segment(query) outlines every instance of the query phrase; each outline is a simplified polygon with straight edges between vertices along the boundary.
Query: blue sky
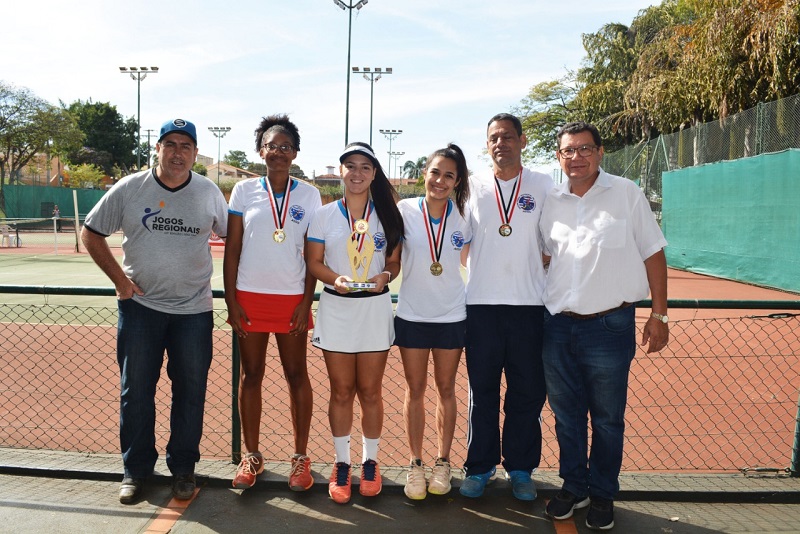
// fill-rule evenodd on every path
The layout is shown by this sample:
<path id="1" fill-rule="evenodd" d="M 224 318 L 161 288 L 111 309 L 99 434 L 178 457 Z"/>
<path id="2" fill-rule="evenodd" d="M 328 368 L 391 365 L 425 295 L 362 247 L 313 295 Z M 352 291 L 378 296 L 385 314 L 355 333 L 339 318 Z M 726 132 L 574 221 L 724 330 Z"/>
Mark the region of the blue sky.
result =
<path id="1" fill-rule="evenodd" d="M 160 72 L 141 82 L 141 128 L 157 130 L 166 119 L 181 117 L 197 124 L 200 153 L 217 159 L 218 141 L 206 128 L 226 125 L 232 129 L 221 141 L 221 153 L 241 149 L 255 162 L 253 131 L 263 115 L 286 112 L 301 131 L 301 150 L 296 161 L 308 176 L 323 174 L 329 165 L 336 165 L 344 143 L 348 15 L 330 0 L 138 1 L 84 0 L 78 4 L 57 0 L 1 1 L 5 20 L 0 57 L 0 79 L 28 89 L 54 104 L 81 99 L 112 103 L 125 116 L 136 116 L 137 82 L 119 73 L 119 66 L 159 66 Z M 351 66 L 393 68 L 394 73 L 374 83 L 373 146 L 385 169 L 389 162 L 389 142 L 378 129 L 404 130 L 392 142 L 391 151 L 405 153 L 398 163 L 424 156 L 451 141 L 461 145 L 474 172 L 490 165 L 483 152 L 487 119 L 518 104 L 532 86 L 578 68 L 583 55 L 581 36 L 611 22 L 629 24 L 640 10 L 659 2 L 643 0 L 582 1 L 567 3 L 533 0 L 371 0 L 359 11 L 353 11 Z M 349 141 L 369 141 L 370 83 L 359 75 L 350 75 Z"/>

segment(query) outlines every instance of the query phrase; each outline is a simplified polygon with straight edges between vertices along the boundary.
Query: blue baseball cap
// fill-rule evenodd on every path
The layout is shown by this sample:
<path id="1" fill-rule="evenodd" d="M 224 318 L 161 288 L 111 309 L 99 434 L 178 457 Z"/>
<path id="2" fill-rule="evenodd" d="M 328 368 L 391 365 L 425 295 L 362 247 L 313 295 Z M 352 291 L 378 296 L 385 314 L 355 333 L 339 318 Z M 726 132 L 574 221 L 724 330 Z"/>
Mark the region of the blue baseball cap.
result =
<path id="1" fill-rule="evenodd" d="M 161 127 L 158 142 L 166 135 L 174 132 L 181 133 L 188 136 L 197 144 L 197 138 L 195 125 L 188 121 L 181 119 L 176 119 L 165 122 Z"/>

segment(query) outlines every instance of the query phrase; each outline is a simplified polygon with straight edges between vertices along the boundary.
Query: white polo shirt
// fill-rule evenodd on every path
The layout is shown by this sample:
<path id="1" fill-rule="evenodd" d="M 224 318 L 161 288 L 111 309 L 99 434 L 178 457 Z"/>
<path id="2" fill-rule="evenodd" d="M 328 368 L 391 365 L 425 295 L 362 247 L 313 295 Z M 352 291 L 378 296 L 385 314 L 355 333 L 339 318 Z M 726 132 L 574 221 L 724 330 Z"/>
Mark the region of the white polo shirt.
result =
<path id="1" fill-rule="evenodd" d="M 276 229 L 274 209 L 266 185 L 265 177 L 240 181 L 234 186 L 230 199 L 228 213 L 242 217 L 244 231 L 236 285 L 239 290 L 264 294 L 295 295 L 304 293 L 306 268 L 303 253 L 305 236 L 313 215 L 321 205 L 320 194 L 316 187 L 300 180 L 292 179 L 287 202 L 284 198 L 286 192 L 275 196 L 278 206 L 283 202 L 285 240 L 279 244 L 272 239 Z"/>
<path id="2" fill-rule="evenodd" d="M 462 248 L 473 239 L 469 222 L 462 217 L 452 200 L 448 202 L 443 230 L 440 263 L 444 269 L 438 277 L 431 274 L 432 257 L 428 223 L 422 209 L 423 198 L 402 199 L 397 206 L 403 218 L 405 235 L 402 245 L 402 266 L 403 278 L 398 294 L 396 315 L 402 319 L 419 322 L 450 323 L 466 319 L 465 296 L 465 286 L 460 270 Z M 438 233 L 443 221 L 439 219 L 430 219 L 434 232 Z"/>
<path id="3" fill-rule="evenodd" d="M 341 200 L 324 205 L 316 211 L 314 218 L 309 227 L 307 236 L 309 241 L 324 244 L 324 262 L 328 267 L 339 275 L 352 277 L 351 260 L 348 251 L 348 243 L 353 232 L 347 211 Z M 386 261 L 387 239 L 384 232 L 383 227 L 371 199 L 369 213 L 366 219 L 369 225 L 368 233 L 372 238 L 375 249 L 366 277 L 367 280 L 382 272 L 385 266 Z M 328 288 L 333 289 L 333 285 L 324 284 Z"/>
<path id="4" fill-rule="evenodd" d="M 644 194 L 633 181 L 606 173 L 602 168 L 596 182 L 583 197 L 571 194 L 567 180 L 549 193 L 539 222 L 546 253 L 552 256 L 546 280 L 544 303 L 551 314 L 569 311 L 580 314 L 591 314 L 618 307 L 624 302 L 636 302 L 649 296 L 649 287 L 644 261 L 667 245 Z"/>
<path id="5" fill-rule="evenodd" d="M 553 187 L 552 179 L 545 174 L 523 169 L 520 189 L 515 196 L 514 187 L 519 177 L 506 182 L 500 181 L 503 198 L 506 204 L 515 207 L 510 222 L 512 233 L 506 237 L 500 235 L 499 228 L 503 223 L 495 189 L 495 179 L 491 171 L 479 176 L 470 176 L 470 218 L 473 236 L 468 261 L 467 305 L 485 304 L 524 305 L 541 305 L 545 278 L 541 254 L 542 247 L 539 231 L 539 220 L 547 194 Z"/>

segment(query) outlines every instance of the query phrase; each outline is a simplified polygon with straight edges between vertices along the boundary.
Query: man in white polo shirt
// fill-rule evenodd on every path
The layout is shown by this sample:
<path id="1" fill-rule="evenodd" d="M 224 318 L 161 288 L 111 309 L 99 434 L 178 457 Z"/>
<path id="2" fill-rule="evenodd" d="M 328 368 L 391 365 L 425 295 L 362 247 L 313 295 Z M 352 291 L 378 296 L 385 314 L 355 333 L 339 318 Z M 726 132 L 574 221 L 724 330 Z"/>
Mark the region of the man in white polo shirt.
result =
<path id="1" fill-rule="evenodd" d="M 554 183 L 548 175 L 523 168 L 520 155 L 527 142 L 519 118 L 502 112 L 490 119 L 487 128 L 487 149 L 493 163 L 491 171 L 470 176 L 470 215 L 473 238 L 468 259 L 466 359 L 470 390 L 468 448 L 465 464 L 466 476 L 459 489 L 462 496 L 480 498 L 501 461 L 516 499 L 533 501 L 537 494 L 531 475 L 540 463 L 542 439 L 539 419 L 546 395 L 541 356 L 542 337 L 544 274 L 541 242 L 538 224 L 545 198 Z M 501 438 L 499 415 L 501 405 L 500 386 L 505 373 L 506 387 L 503 405 L 504 419 Z"/>
<path id="2" fill-rule="evenodd" d="M 647 346 L 647 353 L 662 350 L 668 341 L 667 312 L 667 267 L 663 249 L 667 244 L 644 195 L 635 182 L 611 175 L 599 168 L 604 153 L 598 128 L 584 122 L 567 123 L 559 132 L 557 157 L 568 180 L 548 194 L 539 224 L 546 254 L 551 255 L 544 296 L 545 312 L 543 359 L 549 403 L 555 415 L 560 454 L 560 476 L 563 480 L 562 490 L 548 503 L 546 514 L 556 520 L 571 518 L 574 510 L 591 505 L 585 522 L 590 529 L 607 530 L 614 526 L 613 501 L 619 489 L 618 477 L 622 463 L 624 422 L 630 365 L 636 351 L 634 303 L 651 295 L 653 312 L 643 328 L 642 344 Z M 592 416 L 592 441 L 590 455 L 588 448 L 588 415 Z"/>

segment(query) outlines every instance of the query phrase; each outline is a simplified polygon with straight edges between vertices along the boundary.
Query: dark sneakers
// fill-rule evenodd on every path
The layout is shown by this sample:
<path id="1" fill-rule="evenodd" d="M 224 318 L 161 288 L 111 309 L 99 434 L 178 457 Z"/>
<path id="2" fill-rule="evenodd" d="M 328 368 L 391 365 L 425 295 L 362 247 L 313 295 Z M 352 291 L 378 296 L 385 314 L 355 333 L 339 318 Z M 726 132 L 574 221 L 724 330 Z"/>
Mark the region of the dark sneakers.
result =
<path id="1" fill-rule="evenodd" d="M 173 476 L 172 489 L 174 497 L 179 500 L 188 500 L 192 498 L 196 488 L 196 481 L 193 473 L 189 473 L 187 474 L 181 474 Z"/>
<path id="2" fill-rule="evenodd" d="M 121 484 L 119 492 L 119 500 L 121 504 L 132 504 L 140 498 L 143 491 L 144 483 L 144 478 L 139 478 L 125 477 Z"/>
<path id="3" fill-rule="evenodd" d="M 614 527 L 614 522 L 613 501 L 597 497 L 592 497 L 586 520 L 586 526 L 591 529 L 600 530 L 608 530 Z"/>
<path id="4" fill-rule="evenodd" d="M 572 517 L 574 510 L 585 508 L 589 505 L 590 501 L 589 497 L 580 498 L 568 491 L 562 489 L 553 499 L 549 501 L 546 507 L 546 512 L 547 516 L 555 520 L 564 520 Z"/>

